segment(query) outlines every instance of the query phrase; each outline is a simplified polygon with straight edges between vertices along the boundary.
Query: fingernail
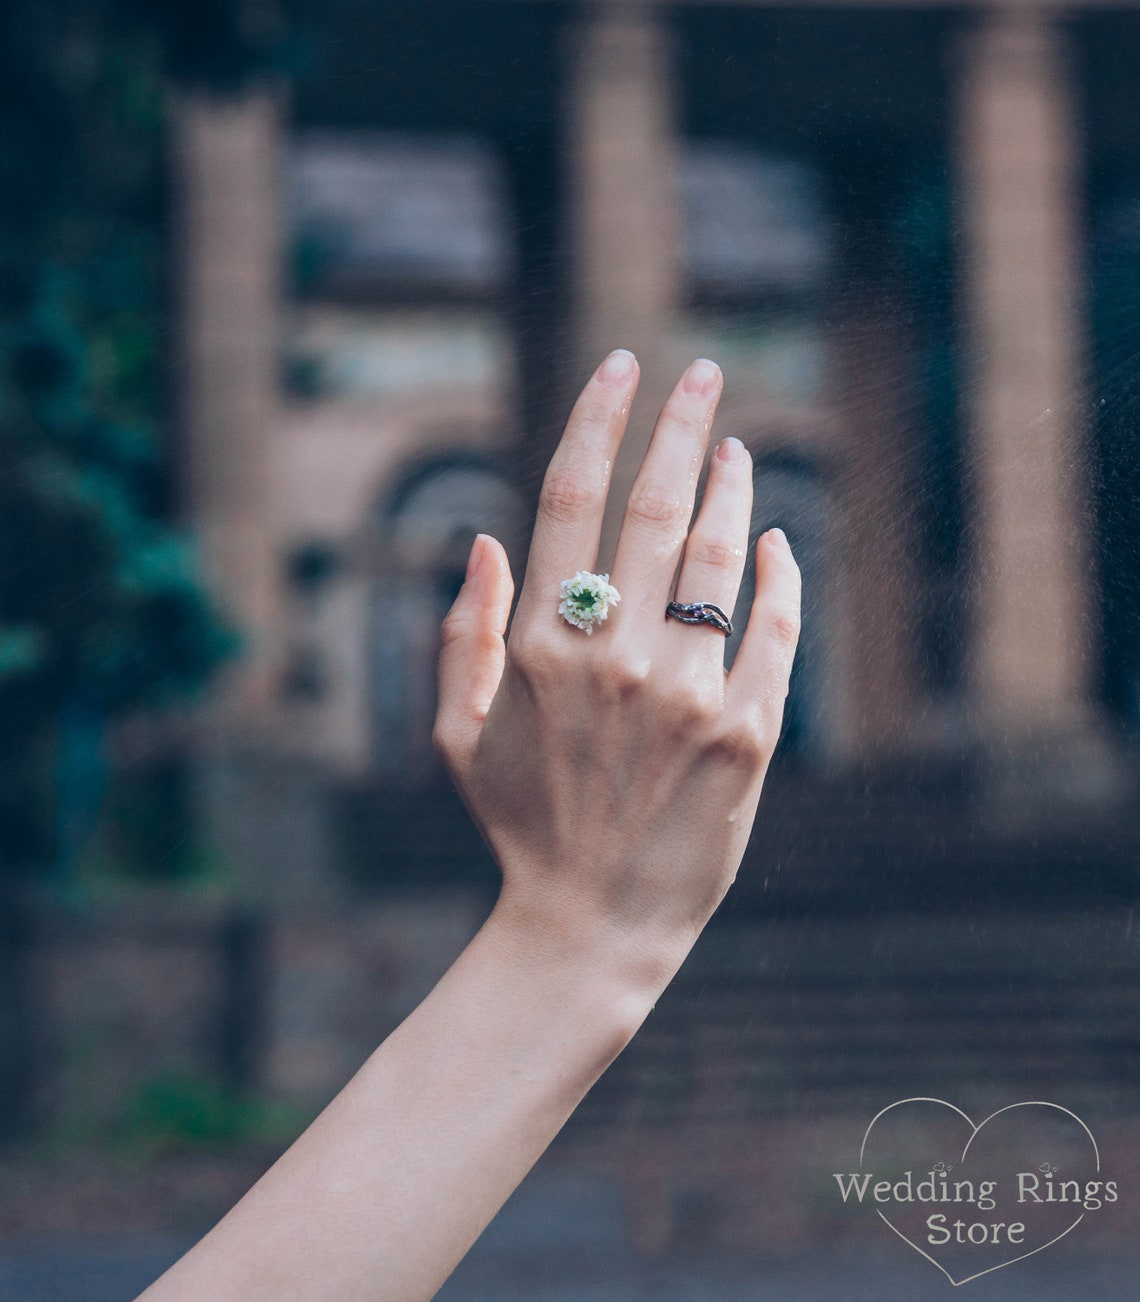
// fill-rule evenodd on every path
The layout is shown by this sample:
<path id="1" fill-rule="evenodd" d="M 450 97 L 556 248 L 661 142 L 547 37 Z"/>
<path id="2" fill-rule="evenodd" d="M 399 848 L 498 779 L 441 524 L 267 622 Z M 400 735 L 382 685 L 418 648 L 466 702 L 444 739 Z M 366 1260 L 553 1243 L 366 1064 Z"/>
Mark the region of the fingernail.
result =
<path id="1" fill-rule="evenodd" d="M 717 364 L 707 359 L 702 358 L 693 362 L 686 371 L 683 381 L 683 389 L 688 392 L 703 395 L 710 394 L 717 385 L 720 375 L 720 369 Z"/>
<path id="2" fill-rule="evenodd" d="M 607 383 L 616 384 L 628 380 L 633 372 L 635 364 L 635 357 L 630 351 L 623 349 L 618 349 L 609 354 L 597 371 L 597 379 Z"/>
<path id="3" fill-rule="evenodd" d="M 767 531 L 765 536 L 770 544 L 784 547 L 788 546 L 787 538 L 783 531 L 778 527 L 774 527 Z"/>
<path id="4" fill-rule="evenodd" d="M 469 581 L 476 573 L 482 560 L 485 550 L 485 542 L 487 535 L 481 533 L 476 535 L 469 555 L 466 568 L 465 581 Z"/>
<path id="5" fill-rule="evenodd" d="M 747 460 L 747 452 L 741 440 L 733 436 L 729 436 L 720 442 L 716 451 L 717 457 L 725 462 Z"/>

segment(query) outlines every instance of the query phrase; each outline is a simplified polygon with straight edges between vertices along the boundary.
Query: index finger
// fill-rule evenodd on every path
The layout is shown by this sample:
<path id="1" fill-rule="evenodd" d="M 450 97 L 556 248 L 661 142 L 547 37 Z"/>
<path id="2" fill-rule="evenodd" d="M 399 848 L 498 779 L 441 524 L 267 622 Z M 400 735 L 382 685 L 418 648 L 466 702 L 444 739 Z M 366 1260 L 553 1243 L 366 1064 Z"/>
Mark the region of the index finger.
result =
<path id="1" fill-rule="evenodd" d="M 544 478 L 516 618 L 530 621 L 542 610 L 552 622 L 557 619 L 558 594 L 562 580 L 581 570 L 592 571 L 596 563 L 612 464 L 625 429 L 639 374 L 636 358 L 626 349 L 612 351 L 587 383 L 576 402 Z"/>

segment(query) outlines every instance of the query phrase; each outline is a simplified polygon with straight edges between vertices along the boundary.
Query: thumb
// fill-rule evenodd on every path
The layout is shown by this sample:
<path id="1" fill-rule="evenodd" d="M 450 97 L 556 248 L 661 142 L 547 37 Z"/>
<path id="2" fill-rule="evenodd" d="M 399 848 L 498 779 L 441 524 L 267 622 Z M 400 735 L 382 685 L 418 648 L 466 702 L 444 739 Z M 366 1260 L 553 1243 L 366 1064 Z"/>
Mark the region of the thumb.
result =
<path id="1" fill-rule="evenodd" d="M 465 581 L 441 628 L 438 707 L 433 735 L 437 747 L 452 769 L 463 764 L 472 752 L 503 673 L 505 658 L 504 636 L 514 590 L 508 559 L 502 545 L 490 535 L 477 534 L 468 561 Z"/>

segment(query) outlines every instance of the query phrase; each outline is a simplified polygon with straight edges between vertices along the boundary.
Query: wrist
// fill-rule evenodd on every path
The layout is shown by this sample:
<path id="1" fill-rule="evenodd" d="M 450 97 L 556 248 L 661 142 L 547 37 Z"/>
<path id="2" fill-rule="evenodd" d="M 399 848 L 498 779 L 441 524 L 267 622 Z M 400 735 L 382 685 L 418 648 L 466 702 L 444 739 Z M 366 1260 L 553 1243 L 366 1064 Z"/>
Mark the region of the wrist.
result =
<path id="1" fill-rule="evenodd" d="M 497 945 L 527 967 L 534 980 L 549 981 L 564 991 L 570 1003 L 583 1000 L 593 1007 L 612 1010 L 619 1026 L 625 1026 L 631 1039 L 675 974 L 697 937 L 670 933 L 648 925 L 634 926 L 544 883 L 536 888 L 514 884 L 508 876 L 486 927 Z"/>

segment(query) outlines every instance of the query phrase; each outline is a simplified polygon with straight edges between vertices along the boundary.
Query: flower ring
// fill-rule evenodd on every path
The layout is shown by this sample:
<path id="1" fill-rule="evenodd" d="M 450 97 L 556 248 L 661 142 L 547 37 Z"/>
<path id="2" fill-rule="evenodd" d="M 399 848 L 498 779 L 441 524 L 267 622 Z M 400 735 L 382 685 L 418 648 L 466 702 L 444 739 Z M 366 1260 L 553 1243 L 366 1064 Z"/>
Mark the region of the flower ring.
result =
<path id="1" fill-rule="evenodd" d="M 578 571 L 573 577 L 561 581 L 560 595 L 562 599 L 557 612 L 570 624 L 591 634 L 595 625 L 607 619 L 610 606 L 620 601 L 620 594 L 609 582 L 609 575 Z"/>

